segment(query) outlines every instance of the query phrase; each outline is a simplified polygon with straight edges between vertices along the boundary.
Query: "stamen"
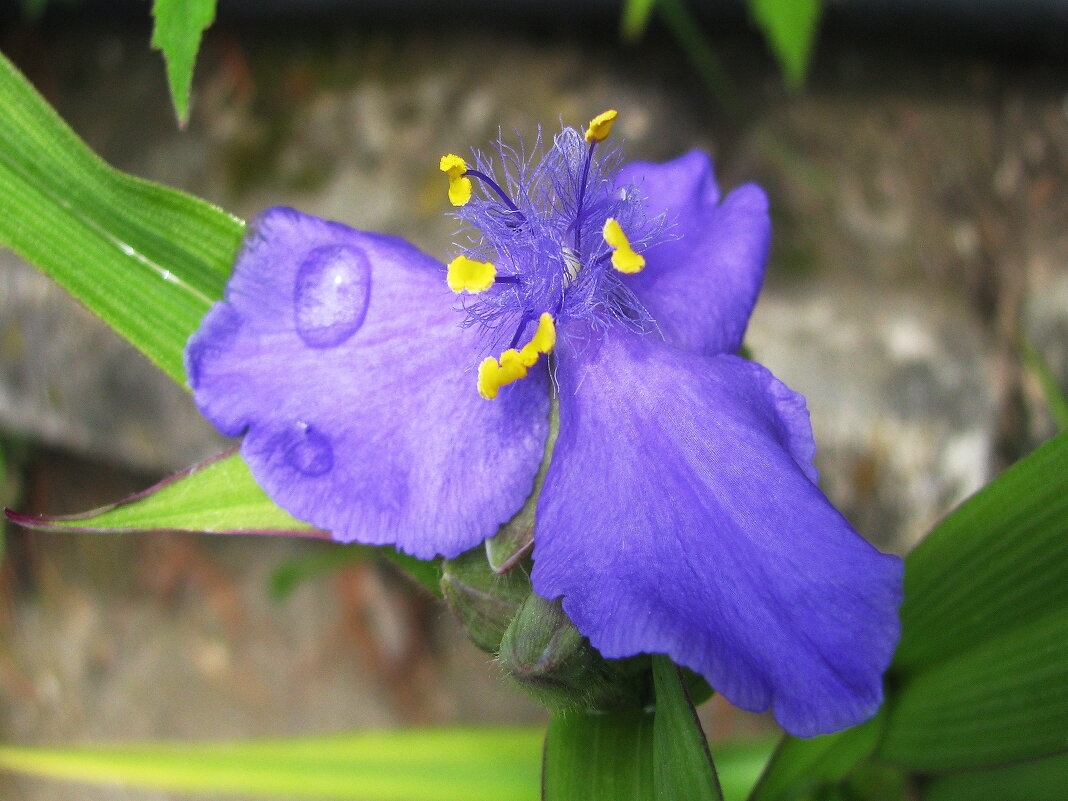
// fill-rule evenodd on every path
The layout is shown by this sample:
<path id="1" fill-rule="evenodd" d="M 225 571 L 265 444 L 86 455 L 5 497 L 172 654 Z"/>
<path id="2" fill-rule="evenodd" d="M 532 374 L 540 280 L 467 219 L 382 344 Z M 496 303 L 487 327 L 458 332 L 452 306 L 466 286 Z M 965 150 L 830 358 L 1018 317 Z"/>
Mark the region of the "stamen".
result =
<path id="1" fill-rule="evenodd" d="M 496 278 L 496 266 L 491 262 L 481 262 L 473 260 L 465 256 L 457 256 L 447 266 L 447 283 L 450 289 L 457 293 L 465 290 L 470 293 L 475 294 L 488 290 L 494 283 Z"/>
<path id="2" fill-rule="evenodd" d="M 585 134 L 585 140 L 590 143 L 599 142 L 607 138 L 610 134 L 612 126 L 617 117 L 618 112 L 614 109 L 610 109 L 598 115 L 591 120 Z"/>
<path id="3" fill-rule="evenodd" d="M 539 354 L 549 354 L 553 349 L 556 342 L 556 333 L 554 317 L 546 311 L 539 316 L 539 324 L 534 336 L 531 340 L 522 350 L 521 354 L 527 359 L 533 354 L 533 360 L 530 364 L 535 363 Z"/>
<path id="4" fill-rule="evenodd" d="M 631 246 L 629 240 L 619 224 L 614 218 L 607 218 L 603 230 L 603 236 L 606 243 L 614 250 L 611 257 L 613 267 L 620 272 L 630 274 L 640 272 L 645 266 L 645 260 L 643 256 L 635 252 Z"/>
<path id="5" fill-rule="evenodd" d="M 579 188 L 574 224 L 574 249 L 576 253 L 581 253 L 581 231 L 584 213 L 584 205 L 585 193 L 594 150 L 597 143 L 602 141 L 608 137 L 612 126 L 618 115 L 616 110 L 610 109 L 593 118 L 590 122 L 585 134 L 585 141 L 589 143 Z"/>
<path id="6" fill-rule="evenodd" d="M 485 399 L 491 400 L 497 397 L 500 388 L 525 377 L 541 355 L 550 353 L 555 345 L 556 339 L 555 323 L 551 314 L 546 312 L 540 315 L 538 328 L 530 342 L 521 349 L 510 348 L 503 352 L 499 361 L 489 356 L 479 365 L 477 384 L 479 394 Z"/>
<path id="7" fill-rule="evenodd" d="M 471 200 L 472 186 L 470 179 L 465 176 L 467 165 L 463 158 L 454 154 L 448 154 L 441 157 L 438 169 L 447 174 L 449 181 L 449 188 L 448 193 L 450 202 L 457 207 L 464 206 Z"/>
<path id="8" fill-rule="evenodd" d="M 477 170 L 467 170 L 466 175 L 470 177 L 479 179 L 507 205 L 512 214 L 521 220 L 525 220 L 525 217 L 508 195 L 504 191 L 491 177 Z"/>

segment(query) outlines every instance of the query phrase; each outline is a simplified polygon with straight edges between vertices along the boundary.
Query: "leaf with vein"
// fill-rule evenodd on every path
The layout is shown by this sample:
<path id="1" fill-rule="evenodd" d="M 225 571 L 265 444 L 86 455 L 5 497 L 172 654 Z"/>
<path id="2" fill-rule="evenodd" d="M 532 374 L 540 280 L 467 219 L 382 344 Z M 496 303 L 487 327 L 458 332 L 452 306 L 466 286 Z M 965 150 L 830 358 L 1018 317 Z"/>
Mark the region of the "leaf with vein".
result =
<path id="1" fill-rule="evenodd" d="M 51 276 L 180 384 L 186 383 L 182 357 L 184 345 L 214 301 L 220 299 L 243 234 L 244 222 L 207 202 L 117 171 L 90 150 L 7 59 L 0 55 L 0 235 L 0 242 Z"/>

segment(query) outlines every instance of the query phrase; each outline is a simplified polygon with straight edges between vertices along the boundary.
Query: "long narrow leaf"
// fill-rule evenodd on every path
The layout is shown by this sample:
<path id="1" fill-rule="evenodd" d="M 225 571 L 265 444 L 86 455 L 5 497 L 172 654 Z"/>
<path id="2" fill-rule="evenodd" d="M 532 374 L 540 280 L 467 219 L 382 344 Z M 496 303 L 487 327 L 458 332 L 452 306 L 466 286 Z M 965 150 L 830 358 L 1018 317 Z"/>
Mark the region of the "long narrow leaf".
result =
<path id="1" fill-rule="evenodd" d="M 890 706 L 884 739 L 875 755 L 909 769 L 926 772 L 977 768 L 1043 757 L 1068 749 L 1068 610 L 1060 608 L 1022 627 L 1013 628 L 913 678 L 899 693 Z"/>
<path id="2" fill-rule="evenodd" d="M 1047 614 L 1052 609 L 1068 610 L 1068 432 L 1063 432 L 1020 461 L 946 517 L 906 559 L 905 598 L 901 613 L 903 635 L 894 662 L 895 673 L 914 673 Z"/>
<path id="3" fill-rule="evenodd" d="M 587 714 L 579 713 L 553 716 L 545 740 L 543 778 L 543 801 L 647 801 L 653 797 L 653 715 L 640 710 L 629 710 L 606 714 Z"/>
<path id="4" fill-rule="evenodd" d="M 328 539 L 328 534 L 294 518 L 268 499 L 255 482 L 246 464 L 235 450 L 229 452 L 184 470 L 145 490 L 116 503 L 90 511 L 73 515 L 33 516 L 6 510 L 7 518 L 18 525 L 41 530 L 102 533 L 167 531 L 224 534 L 277 534 Z"/>
<path id="5" fill-rule="evenodd" d="M 776 750 L 750 797 L 750 801 L 782 801 L 799 797 L 803 792 L 825 784 L 838 783 L 863 760 L 870 756 L 876 747 L 883 727 L 884 715 L 879 715 L 863 725 L 832 734 L 807 739 L 785 736 Z"/>
<path id="6" fill-rule="evenodd" d="M 1060 431 L 1068 429 L 1068 401 L 1049 365 L 1043 355 L 1029 338 L 1025 338 L 1021 347 L 1024 364 L 1029 368 L 1041 387 L 1050 415 Z"/>
<path id="7" fill-rule="evenodd" d="M 1025 762 L 983 771 L 955 773 L 935 778 L 924 789 L 924 801 L 1063 801 L 1068 787 L 1068 751 L 1046 759 Z"/>
<path id="8" fill-rule="evenodd" d="M 270 500 L 255 482 L 247 465 L 235 450 L 181 472 L 146 490 L 114 504 L 80 514 L 56 516 L 34 516 L 6 510 L 6 517 L 16 524 L 40 530 L 101 533 L 171 531 L 217 534 L 258 534 L 296 536 L 329 539 L 329 534 L 294 518 Z M 348 546 L 370 555 L 380 555 L 390 559 L 434 594 L 440 594 L 440 569 L 436 562 L 421 561 L 388 547 Z"/>
<path id="9" fill-rule="evenodd" d="M 25 774 L 77 781 L 127 785 L 173 791 L 311 800 L 412 801 L 534 801 L 538 796 L 540 730 L 512 728 L 452 729 L 369 732 L 334 737 L 246 743 L 159 744 L 73 748 L 24 748 L 0 745 L 0 768 Z"/>
<path id="10" fill-rule="evenodd" d="M 708 746 L 693 706 L 687 694 L 678 669 L 665 655 L 654 655 L 652 661 L 656 698 L 653 739 L 653 771 L 656 799 L 687 799 L 691 801 L 724 801 Z"/>
<path id="11" fill-rule="evenodd" d="M 186 382 L 181 360 L 184 344 L 214 300 L 220 298 L 243 232 L 243 221 L 191 196 L 134 178 L 109 167 L 79 139 L 5 57 L 0 58 L 0 242 L 50 275 L 143 352 L 179 384 Z"/>
<path id="12" fill-rule="evenodd" d="M 724 801 L 746 801 L 775 750 L 777 739 L 773 737 L 763 737 L 756 740 L 717 742 L 710 746 L 715 753 L 715 765 Z"/>

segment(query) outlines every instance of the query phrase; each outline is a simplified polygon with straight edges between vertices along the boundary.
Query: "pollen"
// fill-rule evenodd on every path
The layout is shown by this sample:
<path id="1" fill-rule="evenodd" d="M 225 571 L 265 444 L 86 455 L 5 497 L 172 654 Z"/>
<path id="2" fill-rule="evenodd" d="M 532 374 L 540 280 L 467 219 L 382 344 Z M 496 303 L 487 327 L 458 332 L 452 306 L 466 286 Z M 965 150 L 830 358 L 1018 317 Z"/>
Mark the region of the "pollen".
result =
<path id="1" fill-rule="evenodd" d="M 639 273 L 645 266 L 645 257 L 635 252 L 618 222 L 613 218 L 607 218 L 603 230 L 603 236 L 605 241 L 613 250 L 611 259 L 613 267 L 620 272 L 627 274 Z"/>
<path id="2" fill-rule="evenodd" d="M 591 120 L 585 132 L 585 141 L 589 143 L 600 142 L 607 138 L 610 134 L 612 126 L 617 117 L 618 112 L 614 109 L 610 109 L 598 115 Z"/>
<path id="3" fill-rule="evenodd" d="M 503 352 L 499 360 L 488 356 L 479 366 L 477 384 L 479 394 L 485 399 L 491 400 L 497 397 L 500 388 L 525 377 L 541 355 L 550 353 L 555 345 L 556 339 L 555 323 L 552 315 L 546 312 L 541 314 L 538 327 L 531 341 L 518 350 L 511 348 Z"/>
<path id="4" fill-rule="evenodd" d="M 453 292 L 459 293 L 464 290 L 473 294 L 483 292 L 492 286 L 496 277 L 496 268 L 492 262 L 481 262 L 462 256 L 457 256 L 448 264 L 446 281 L 449 287 Z"/>
<path id="5" fill-rule="evenodd" d="M 447 175 L 449 180 L 449 188 L 448 193 L 450 202 L 457 207 L 463 206 L 470 201 L 472 192 L 472 184 L 470 178 L 464 177 L 468 168 L 464 158 L 454 154 L 448 154 L 441 157 L 438 168 Z"/>
<path id="6" fill-rule="evenodd" d="M 522 353 L 528 358 L 533 354 L 533 359 L 528 366 L 536 362 L 538 355 L 550 353 L 556 344 L 556 331 L 554 319 L 550 313 L 546 312 L 540 315 L 538 327 L 531 341 L 523 348 Z"/>

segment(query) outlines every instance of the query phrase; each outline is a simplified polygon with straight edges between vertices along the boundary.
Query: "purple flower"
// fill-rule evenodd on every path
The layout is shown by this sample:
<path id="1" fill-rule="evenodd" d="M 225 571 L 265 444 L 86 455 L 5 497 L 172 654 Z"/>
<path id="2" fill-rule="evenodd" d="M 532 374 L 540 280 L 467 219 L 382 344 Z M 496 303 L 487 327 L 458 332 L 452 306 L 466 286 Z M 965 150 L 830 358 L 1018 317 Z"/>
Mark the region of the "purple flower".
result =
<path id="1" fill-rule="evenodd" d="M 614 113 L 595 119 L 585 134 L 570 128 L 526 153 L 498 142 L 493 159 L 441 159 L 467 238 L 448 268 L 399 238 L 356 230 L 285 208 L 269 209 L 254 221 L 223 300 L 212 309 L 186 349 L 188 375 L 200 409 L 225 435 L 244 435 L 242 454 L 271 499 L 345 543 L 391 544 L 418 557 L 454 556 L 495 534 L 530 494 L 549 431 L 551 398 L 558 402 L 559 434 L 537 506 L 532 586 L 545 599 L 559 598 L 575 625 L 606 658 L 661 652 L 702 675 L 731 702 L 753 711 L 771 708 L 785 729 L 803 737 L 838 730 L 869 718 L 882 702 L 881 678 L 897 641 L 902 565 L 860 538 L 817 488 L 812 433 L 804 401 L 761 366 L 736 356 L 762 280 L 770 236 L 766 196 L 749 184 L 721 199 L 708 157 L 696 151 L 666 164 L 623 163 L 606 140 Z"/>

